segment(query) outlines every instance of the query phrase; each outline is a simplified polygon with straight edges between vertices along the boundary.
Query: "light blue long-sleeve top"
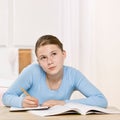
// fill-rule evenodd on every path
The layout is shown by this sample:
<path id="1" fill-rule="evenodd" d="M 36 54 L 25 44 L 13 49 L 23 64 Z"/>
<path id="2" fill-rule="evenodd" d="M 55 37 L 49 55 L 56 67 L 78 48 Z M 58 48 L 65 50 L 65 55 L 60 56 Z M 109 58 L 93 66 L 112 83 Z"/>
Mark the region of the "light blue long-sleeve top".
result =
<path id="1" fill-rule="evenodd" d="M 46 74 L 43 70 L 39 65 L 40 64 L 35 63 L 28 66 L 23 70 L 17 79 L 13 84 L 5 93 L 2 98 L 2 100 L 3 104 L 7 106 L 22 107 L 22 101 L 24 98 L 24 96 L 21 90 L 21 88 L 23 88 L 32 96 L 38 99 L 40 104 L 48 100 L 62 100 L 66 102 L 77 102 L 83 104 L 91 105 L 94 106 L 107 107 L 107 101 L 104 95 L 92 84 L 87 79 L 80 71 L 74 68 L 66 66 L 64 66 L 64 73 L 61 85 L 60 86 L 57 90 L 52 90 L 47 86 L 46 79 Z M 70 99 L 71 95 L 75 90 L 77 90 L 81 92 L 85 97 L 81 99 Z"/>

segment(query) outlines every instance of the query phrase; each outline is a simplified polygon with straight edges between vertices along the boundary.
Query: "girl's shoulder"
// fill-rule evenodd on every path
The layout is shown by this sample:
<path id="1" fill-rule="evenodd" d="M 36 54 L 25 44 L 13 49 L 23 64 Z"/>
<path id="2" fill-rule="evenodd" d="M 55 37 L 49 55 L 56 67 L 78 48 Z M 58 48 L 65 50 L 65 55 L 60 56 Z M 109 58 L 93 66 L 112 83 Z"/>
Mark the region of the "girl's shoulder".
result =
<path id="1" fill-rule="evenodd" d="M 23 68 L 23 70 L 26 69 L 35 69 L 39 67 L 41 67 L 36 63 L 32 63 Z"/>
<path id="2" fill-rule="evenodd" d="M 64 69 L 66 70 L 79 71 L 77 68 L 70 66 L 68 66 L 64 65 Z"/>
<path id="3" fill-rule="evenodd" d="M 43 70 L 38 63 L 33 63 L 25 67 L 22 71 L 23 73 L 23 71 L 26 72 L 33 72 L 34 70 L 34 74 L 36 72 L 43 72 Z"/>
<path id="4" fill-rule="evenodd" d="M 81 71 L 76 68 L 69 66 L 64 66 L 64 72 L 67 73 L 72 74 L 81 73 L 79 72 Z"/>

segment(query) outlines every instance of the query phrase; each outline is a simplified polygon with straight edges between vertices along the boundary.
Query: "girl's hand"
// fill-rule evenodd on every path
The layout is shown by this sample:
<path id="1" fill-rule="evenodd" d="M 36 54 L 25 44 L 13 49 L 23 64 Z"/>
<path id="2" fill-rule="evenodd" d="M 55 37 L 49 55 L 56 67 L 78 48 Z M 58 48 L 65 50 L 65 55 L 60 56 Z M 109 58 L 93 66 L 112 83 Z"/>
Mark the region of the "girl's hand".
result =
<path id="1" fill-rule="evenodd" d="M 22 105 L 24 108 L 29 107 L 37 107 L 39 104 L 38 100 L 35 98 L 30 96 L 26 96 L 23 100 Z"/>
<path id="2" fill-rule="evenodd" d="M 51 107 L 57 105 L 64 105 L 66 103 L 64 101 L 58 100 L 49 100 L 45 102 L 41 105 L 44 106 Z"/>

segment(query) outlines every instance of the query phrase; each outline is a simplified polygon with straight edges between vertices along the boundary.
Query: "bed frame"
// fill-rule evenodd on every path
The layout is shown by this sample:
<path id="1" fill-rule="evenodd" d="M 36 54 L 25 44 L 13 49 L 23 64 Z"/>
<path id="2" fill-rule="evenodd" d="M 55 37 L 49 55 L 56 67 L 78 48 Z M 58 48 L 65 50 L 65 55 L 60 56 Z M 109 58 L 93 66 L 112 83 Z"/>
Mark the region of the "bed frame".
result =
<path id="1" fill-rule="evenodd" d="M 30 49 L 19 49 L 18 52 L 19 52 L 18 55 L 19 59 L 18 57 L 19 63 L 19 74 L 23 69 L 23 68 L 32 63 L 32 50 Z"/>

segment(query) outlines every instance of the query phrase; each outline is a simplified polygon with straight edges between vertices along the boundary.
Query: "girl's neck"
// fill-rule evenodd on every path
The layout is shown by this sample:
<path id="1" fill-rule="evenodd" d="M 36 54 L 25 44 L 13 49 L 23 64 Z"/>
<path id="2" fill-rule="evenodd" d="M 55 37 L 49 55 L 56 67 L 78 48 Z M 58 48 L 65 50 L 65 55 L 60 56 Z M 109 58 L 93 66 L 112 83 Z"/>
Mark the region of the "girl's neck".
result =
<path id="1" fill-rule="evenodd" d="M 49 82 L 57 82 L 63 78 L 63 73 L 59 73 L 61 74 L 53 75 L 47 75 L 46 78 Z"/>
<path id="2" fill-rule="evenodd" d="M 48 75 L 46 76 L 46 80 L 48 87 L 52 90 L 57 90 L 60 86 L 62 82 L 63 74 L 63 72 L 58 73 L 60 74 L 54 75 Z"/>

